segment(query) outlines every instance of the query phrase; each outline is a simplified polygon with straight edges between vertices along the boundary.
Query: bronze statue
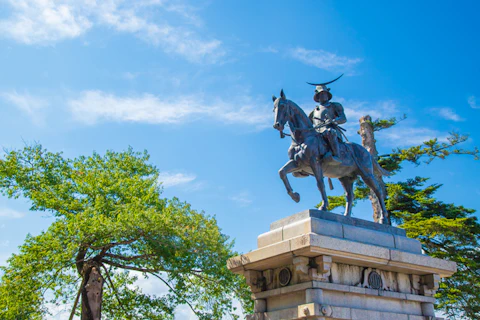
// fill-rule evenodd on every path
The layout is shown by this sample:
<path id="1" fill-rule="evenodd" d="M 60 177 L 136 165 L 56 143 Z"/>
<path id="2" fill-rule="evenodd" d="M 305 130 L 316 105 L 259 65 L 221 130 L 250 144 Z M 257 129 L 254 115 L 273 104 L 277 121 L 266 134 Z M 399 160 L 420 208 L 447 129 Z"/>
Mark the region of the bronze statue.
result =
<path id="1" fill-rule="evenodd" d="M 321 130 L 325 127 L 336 128 L 337 124 L 347 120 L 336 112 L 341 109 L 329 106 L 335 112 L 327 111 L 329 118 L 320 116 L 314 127 L 312 121 L 298 105 L 287 99 L 282 89 L 279 99 L 273 96 L 275 118 L 273 127 L 280 131 L 281 137 L 286 136 L 283 132 L 286 124 L 290 127 L 292 142 L 288 151 L 289 161 L 279 170 L 279 174 L 286 187 L 288 193 L 294 201 L 299 202 L 301 196 L 293 191 L 286 174 L 291 173 L 297 177 L 314 176 L 322 198 L 321 210 L 328 210 L 328 202 L 324 181 L 324 176 L 331 178 L 338 178 L 345 190 L 346 196 L 346 203 L 345 216 L 351 216 L 353 201 L 353 184 L 358 175 L 362 176 L 363 181 L 371 188 L 378 198 L 382 208 L 382 216 L 379 223 L 388 223 L 388 213 L 385 206 L 385 190 L 381 188 L 374 175 L 374 170 L 384 175 L 389 175 L 372 157 L 368 151 L 360 145 L 353 143 L 345 143 L 338 141 L 331 143 L 331 138 L 325 138 L 327 130 Z M 320 104 L 324 103 L 320 98 L 325 89 L 318 91 Z M 339 143 L 333 148 L 339 148 L 332 153 L 331 147 L 335 142 Z M 329 101 L 331 96 L 327 95 Z M 316 116 L 314 110 L 314 121 Z M 329 156 L 329 151 L 333 156 Z M 334 155 L 338 159 L 333 159 Z"/>
<path id="2" fill-rule="evenodd" d="M 331 102 L 332 96 L 330 92 L 330 88 L 327 88 L 326 85 L 334 82 L 344 75 L 342 74 L 336 79 L 326 83 L 315 84 L 309 83 L 316 86 L 314 97 L 314 101 L 319 103 L 310 114 L 309 117 L 317 131 L 325 138 L 329 145 L 331 150 L 323 157 L 334 164 L 340 164 L 341 162 L 339 157 L 340 149 L 340 143 L 342 140 L 342 129 L 339 125 L 344 123 L 347 121 L 342 104 L 335 102 Z"/>

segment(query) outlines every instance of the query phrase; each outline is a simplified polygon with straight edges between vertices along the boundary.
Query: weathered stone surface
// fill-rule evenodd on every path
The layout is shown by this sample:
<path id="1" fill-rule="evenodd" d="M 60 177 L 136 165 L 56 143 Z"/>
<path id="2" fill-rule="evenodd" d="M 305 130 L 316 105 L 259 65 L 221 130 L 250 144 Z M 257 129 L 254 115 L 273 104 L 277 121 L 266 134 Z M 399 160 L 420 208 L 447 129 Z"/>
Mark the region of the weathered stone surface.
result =
<path id="1" fill-rule="evenodd" d="M 349 225 L 343 225 L 344 236 L 342 237 L 348 240 L 352 240 L 357 242 L 366 243 L 377 245 L 385 247 L 395 248 L 395 244 L 393 235 L 389 233 L 372 230 Z"/>
<path id="2" fill-rule="evenodd" d="M 363 309 L 353 309 L 352 307 L 351 312 L 351 318 L 349 319 L 356 320 L 387 320 L 385 319 L 392 320 L 409 320 L 409 316 L 408 314 L 404 314 L 388 312 L 381 312 Z"/>
<path id="3" fill-rule="evenodd" d="M 262 313 L 267 311 L 267 309 L 266 300 L 262 299 L 258 299 L 254 301 L 254 312 L 257 313 Z"/>
<path id="4" fill-rule="evenodd" d="M 418 295 L 414 294 L 406 294 L 406 299 L 408 300 L 422 302 L 431 303 L 435 303 L 435 298 L 431 297 Z"/>
<path id="5" fill-rule="evenodd" d="M 314 218 L 331 221 L 337 222 L 343 224 L 351 225 L 368 229 L 385 232 L 402 236 L 406 236 L 406 231 L 403 229 L 390 226 L 384 224 L 380 224 L 365 220 L 340 215 L 329 212 L 318 210 L 309 209 L 285 218 L 284 218 L 272 223 L 270 226 L 270 231 L 293 223 L 297 221 L 303 220 L 307 218 Z"/>
<path id="6" fill-rule="evenodd" d="M 260 292 L 265 289 L 264 288 L 264 282 L 262 272 L 253 270 L 248 270 L 244 272 L 244 276 L 248 285 L 249 285 L 251 290 L 254 294 L 256 292 Z"/>
<path id="7" fill-rule="evenodd" d="M 258 249 L 240 256 L 230 259 L 227 264 L 230 270 L 236 273 L 244 274 L 253 292 L 252 296 L 255 301 L 255 313 L 246 319 L 267 320 L 289 320 L 312 319 L 316 320 L 351 319 L 374 320 L 378 319 L 409 320 L 417 320 L 434 319 L 433 296 L 438 288 L 438 282 L 441 277 L 450 276 L 456 269 L 455 263 L 432 258 L 421 254 L 421 244 L 416 240 L 406 238 L 404 230 L 357 219 L 345 217 L 316 210 L 308 210 L 271 224 L 272 230 L 258 237 Z M 291 277 L 289 282 L 282 282 L 285 272 L 280 276 L 282 270 L 289 270 Z"/>
<path id="8" fill-rule="evenodd" d="M 258 248 L 260 248 L 280 242 L 283 240 L 283 229 L 281 228 L 277 228 L 279 229 L 272 230 L 268 232 L 262 234 L 258 236 L 257 241 Z"/>
<path id="9" fill-rule="evenodd" d="M 293 304 L 302 301 L 299 305 L 313 303 L 321 305 L 330 305 L 333 309 L 333 316 L 337 319 L 362 319 L 358 318 L 350 317 L 350 312 L 355 309 L 362 310 L 352 314 L 357 317 L 366 314 L 370 314 L 374 317 L 389 315 L 393 313 L 392 317 L 396 317 L 396 313 L 421 316 L 431 308 L 427 304 L 433 304 L 435 300 L 434 298 L 417 295 L 380 290 L 376 290 L 332 283 L 314 281 L 256 293 L 253 294 L 254 299 L 267 301 L 265 314 L 269 317 L 273 314 L 281 315 L 281 306 L 289 306 L 285 309 L 291 309 Z M 277 318 L 280 319 L 297 319 L 295 318 Z M 339 311 L 343 318 L 339 317 Z"/>
<path id="10" fill-rule="evenodd" d="M 363 275 L 363 267 L 344 264 L 333 263 L 332 266 L 331 278 L 331 282 L 338 284 L 343 284 L 352 286 L 356 286 L 361 284 Z M 363 291 L 364 294 L 364 288 Z"/>
<path id="11" fill-rule="evenodd" d="M 291 247 L 292 251 L 299 250 L 305 248 L 309 248 L 312 253 L 324 254 L 332 256 L 335 261 L 335 256 L 351 257 L 353 261 L 357 258 L 363 261 L 365 257 L 370 257 L 370 259 L 382 264 L 386 264 L 390 257 L 390 250 L 386 248 L 378 246 L 366 244 L 348 240 L 341 239 L 314 234 L 310 234 L 291 239 Z"/>
<path id="12" fill-rule="evenodd" d="M 323 301 L 323 292 L 322 290 L 317 288 L 312 288 L 314 289 L 306 289 L 305 292 L 306 296 L 305 301 L 307 303 L 322 303 Z"/>
<path id="13" fill-rule="evenodd" d="M 428 289 L 430 289 L 437 290 L 439 287 L 440 276 L 437 274 L 427 274 L 429 275 L 424 275 L 422 278 L 422 284 L 426 285 Z"/>
<path id="14" fill-rule="evenodd" d="M 402 236 L 394 235 L 395 248 L 399 250 L 405 251 L 417 254 L 421 254 L 422 252 L 422 247 L 420 241 Z"/>
<path id="15" fill-rule="evenodd" d="M 428 316 L 433 317 L 435 316 L 435 312 L 433 303 L 421 303 L 422 313 L 424 316 Z"/>
<path id="16" fill-rule="evenodd" d="M 317 273 L 320 274 L 329 274 L 331 269 L 332 264 L 332 260 L 333 261 L 331 256 L 323 255 L 321 256 L 319 256 L 314 259 L 316 264 L 317 264 Z"/>
<path id="17" fill-rule="evenodd" d="M 329 236 L 343 238 L 343 229 L 342 224 L 335 222 L 314 218 L 308 218 L 306 219 L 300 220 L 282 227 L 283 229 L 283 239 L 285 240 L 293 238 L 304 234 L 313 233 Z"/>
<path id="18" fill-rule="evenodd" d="M 401 266 L 410 265 L 415 268 L 422 272 L 424 269 L 426 274 L 435 273 L 439 274 L 443 277 L 447 276 L 451 276 L 457 270 L 455 262 L 434 258 L 424 255 L 414 254 L 406 252 L 395 250 L 390 250 L 390 254 L 391 258 L 389 264 L 393 266 Z M 433 272 L 436 268 L 439 272 Z"/>
<path id="19" fill-rule="evenodd" d="M 242 272 L 242 268 L 246 269 L 265 270 L 282 264 L 291 263 L 293 256 L 300 256 L 313 257 L 321 255 L 327 255 L 332 257 L 333 261 L 347 264 L 378 268 L 388 271 L 400 272 L 410 274 L 438 274 L 442 277 L 452 275 L 456 270 L 456 265 L 454 262 L 433 258 L 423 255 L 394 250 L 379 246 L 331 237 L 314 234 L 308 234 L 288 240 L 252 251 L 241 256 L 241 258 L 235 257 L 228 261 L 228 267 L 235 272 Z"/>

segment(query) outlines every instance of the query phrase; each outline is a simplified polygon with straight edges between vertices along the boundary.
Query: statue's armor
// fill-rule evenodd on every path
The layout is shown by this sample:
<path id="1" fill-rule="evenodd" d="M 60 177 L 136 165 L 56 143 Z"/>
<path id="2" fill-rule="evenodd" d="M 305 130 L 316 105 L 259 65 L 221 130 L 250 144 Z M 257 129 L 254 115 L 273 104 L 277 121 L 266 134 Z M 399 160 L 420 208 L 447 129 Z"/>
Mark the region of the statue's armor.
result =
<path id="1" fill-rule="evenodd" d="M 328 120 L 334 120 L 338 124 L 342 124 L 346 122 L 346 117 L 344 113 L 343 106 L 339 103 L 335 102 L 331 102 L 327 105 L 317 105 L 315 109 L 311 112 L 309 116 L 313 123 L 314 127 L 322 124 Z M 338 138 L 342 141 L 340 129 L 328 126 L 324 126 L 316 129 L 318 132 L 323 134 L 326 131 L 334 131 Z"/>
<path id="2" fill-rule="evenodd" d="M 346 122 L 346 117 L 344 113 L 343 106 L 339 103 L 333 102 L 329 102 L 324 105 L 320 104 L 310 113 L 309 117 L 312 121 L 314 127 L 324 124 L 328 120 L 333 121 L 337 124 L 342 124 Z M 328 142 L 332 150 L 331 150 L 334 157 L 339 157 L 339 142 L 342 141 L 342 135 L 341 131 L 337 126 L 331 125 L 326 125 L 316 129 Z"/>

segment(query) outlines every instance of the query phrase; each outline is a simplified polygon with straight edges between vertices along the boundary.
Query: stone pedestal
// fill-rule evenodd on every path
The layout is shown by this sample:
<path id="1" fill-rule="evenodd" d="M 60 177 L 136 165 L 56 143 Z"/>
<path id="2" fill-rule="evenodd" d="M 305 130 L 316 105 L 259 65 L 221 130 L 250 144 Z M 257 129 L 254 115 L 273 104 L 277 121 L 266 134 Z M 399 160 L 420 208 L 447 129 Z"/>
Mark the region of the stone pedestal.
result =
<path id="1" fill-rule="evenodd" d="M 308 210 L 272 223 L 269 231 L 258 237 L 258 249 L 243 255 L 229 259 L 228 266 L 233 272 L 244 275 L 251 288 L 255 302 L 254 314 L 246 317 L 251 320 L 310 319 L 421 320 L 436 319 L 433 306 L 435 301 L 434 297 L 440 278 L 451 276 L 456 270 L 456 263 L 430 257 L 422 254 L 420 242 L 406 237 L 404 229 L 397 228 L 317 210 Z"/>

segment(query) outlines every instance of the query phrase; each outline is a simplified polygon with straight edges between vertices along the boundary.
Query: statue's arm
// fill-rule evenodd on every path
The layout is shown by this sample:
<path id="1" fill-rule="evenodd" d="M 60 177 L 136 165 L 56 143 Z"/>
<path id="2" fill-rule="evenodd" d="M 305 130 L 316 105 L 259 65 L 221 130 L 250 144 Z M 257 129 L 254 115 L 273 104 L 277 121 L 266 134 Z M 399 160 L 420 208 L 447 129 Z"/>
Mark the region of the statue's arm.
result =
<path id="1" fill-rule="evenodd" d="M 337 116 L 337 117 L 335 120 L 336 123 L 339 124 L 343 124 L 347 122 L 346 115 L 345 115 L 343 106 L 339 103 L 335 103 L 336 110 Z"/>

